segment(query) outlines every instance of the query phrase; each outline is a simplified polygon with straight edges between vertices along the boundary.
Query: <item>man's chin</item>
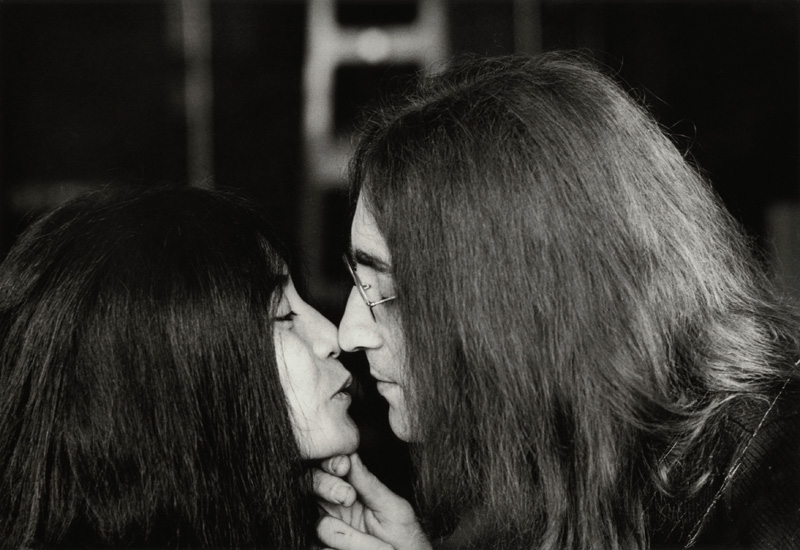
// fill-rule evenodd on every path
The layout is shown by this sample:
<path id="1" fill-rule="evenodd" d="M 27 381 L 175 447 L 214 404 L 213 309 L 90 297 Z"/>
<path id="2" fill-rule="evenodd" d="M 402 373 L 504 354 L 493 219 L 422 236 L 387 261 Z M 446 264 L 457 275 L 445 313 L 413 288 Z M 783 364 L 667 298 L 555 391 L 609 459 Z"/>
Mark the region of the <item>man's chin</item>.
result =
<path id="1" fill-rule="evenodd" d="M 406 416 L 397 412 L 394 408 L 390 407 L 389 412 L 389 423 L 392 430 L 396 437 L 405 442 L 411 442 L 415 439 L 412 436 L 412 432 L 410 428 L 410 424 Z"/>

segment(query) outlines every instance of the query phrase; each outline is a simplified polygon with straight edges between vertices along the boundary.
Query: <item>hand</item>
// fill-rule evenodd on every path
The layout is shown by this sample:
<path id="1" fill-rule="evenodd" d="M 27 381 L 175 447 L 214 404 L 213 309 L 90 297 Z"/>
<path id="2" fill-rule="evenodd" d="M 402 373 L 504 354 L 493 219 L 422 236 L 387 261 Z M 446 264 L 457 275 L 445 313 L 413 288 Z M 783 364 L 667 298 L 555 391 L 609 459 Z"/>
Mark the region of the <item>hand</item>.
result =
<path id="1" fill-rule="evenodd" d="M 324 471 L 314 471 L 314 489 L 320 499 L 320 506 L 328 513 L 318 522 L 317 535 L 323 543 L 339 550 L 391 550 L 430 550 L 432 546 L 425 536 L 410 504 L 387 488 L 379 479 L 369 472 L 357 455 L 353 454 L 349 457 L 335 457 L 324 462 L 322 466 Z"/>
<path id="2" fill-rule="evenodd" d="M 348 482 L 343 479 L 350 471 L 350 458 L 344 454 L 325 460 L 321 465 L 322 470 L 313 469 L 313 488 L 318 498 L 317 502 L 323 513 L 343 521 L 352 527 L 365 533 L 366 527 L 363 517 L 365 506 L 357 500 L 357 492 Z"/>

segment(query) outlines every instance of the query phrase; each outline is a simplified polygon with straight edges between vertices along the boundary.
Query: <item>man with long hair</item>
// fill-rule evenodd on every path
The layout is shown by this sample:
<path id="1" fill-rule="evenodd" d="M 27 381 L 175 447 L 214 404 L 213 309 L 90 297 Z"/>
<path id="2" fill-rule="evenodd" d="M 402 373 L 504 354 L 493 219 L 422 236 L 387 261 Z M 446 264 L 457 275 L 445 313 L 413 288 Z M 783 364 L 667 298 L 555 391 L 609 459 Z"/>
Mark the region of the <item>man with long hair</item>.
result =
<path id="1" fill-rule="evenodd" d="M 536 57 L 469 60 L 423 82 L 417 91 L 368 120 L 350 168 L 355 206 L 348 263 L 356 281 L 340 326 L 340 345 L 344 351 L 364 350 L 380 392 L 389 403 L 389 422 L 397 435 L 411 443 L 421 527 L 410 505 L 387 491 L 355 458 L 327 463 L 328 472 L 346 473 L 359 498 L 324 504 L 330 513 L 317 531 L 327 545 L 344 548 L 385 542 L 397 549 L 430 547 L 428 540 L 443 540 L 453 548 L 632 549 L 662 545 L 773 548 L 800 547 L 800 385 L 796 367 L 800 354 L 800 320 L 754 257 L 746 236 L 709 186 L 652 119 L 611 78 L 576 56 L 554 53 Z M 336 483 L 321 473 L 316 483 L 320 495 Z"/>

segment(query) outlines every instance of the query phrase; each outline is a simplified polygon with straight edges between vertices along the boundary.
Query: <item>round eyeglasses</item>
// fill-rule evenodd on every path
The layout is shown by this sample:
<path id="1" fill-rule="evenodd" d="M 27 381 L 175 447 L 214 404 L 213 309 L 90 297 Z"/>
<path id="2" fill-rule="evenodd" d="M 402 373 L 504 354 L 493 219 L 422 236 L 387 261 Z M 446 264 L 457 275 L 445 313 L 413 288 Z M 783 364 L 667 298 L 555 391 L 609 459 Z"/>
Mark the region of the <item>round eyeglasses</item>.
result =
<path id="1" fill-rule="evenodd" d="M 396 299 L 396 295 L 384 298 L 374 301 L 370 300 L 365 291 L 372 287 L 367 284 L 362 283 L 356 272 L 355 268 L 352 264 L 347 254 L 344 254 L 342 258 L 354 282 L 355 286 L 366 305 L 370 308 L 370 312 L 376 306 L 389 302 Z"/>

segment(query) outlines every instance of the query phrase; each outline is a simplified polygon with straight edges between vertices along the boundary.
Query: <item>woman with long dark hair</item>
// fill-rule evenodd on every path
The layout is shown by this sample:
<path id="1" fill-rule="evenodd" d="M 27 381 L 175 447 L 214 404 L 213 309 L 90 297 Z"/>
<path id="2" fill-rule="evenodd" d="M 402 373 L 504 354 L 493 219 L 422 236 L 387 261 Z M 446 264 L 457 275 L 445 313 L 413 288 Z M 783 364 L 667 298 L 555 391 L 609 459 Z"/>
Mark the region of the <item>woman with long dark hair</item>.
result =
<path id="1" fill-rule="evenodd" d="M 253 206 L 220 192 L 176 188 L 99 193 L 68 203 L 34 223 L 19 239 L 0 268 L 0 547 L 5 548 L 166 547 L 211 547 L 310 548 L 314 543 L 313 526 L 317 517 L 308 475 L 309 461 L 356 450 L 359 435 L 348 413 L 350 376 L 339 362 L 335 327 L 298 296 L 287 266 L 288 255 L 263 216 Z"/>
<path id="2" fill-rule="evenodd" d="M 414 93 L 370 117 L 352 163 L 352 192 L 357 202 L 351 230 L 351 266 L 358 281 L 339 327 L 342 350 L 365 350 L 397 436 L 412 442 L 419 504 L 428 536 L 446 536 L 453 547 L 519 549 L 635 549 L 653 545 L 782 548 L 800 546 L 800 425 L 798 379 L 800 325 L 797 314 L 756 261 L 747 238 L 704 179 L 650 117 L 610 78 L 575 56 L 553 53 L 540 56 L 469 60 L 423 82 Z M 426 547 L 409 507 L 376 486 L 356 459 L 350 481 L 361 494 L 359 515 L 331 514 L 353 519 L 350 530 L 333 516 L 320 524 L 320 535 L 332 547 L 370 536 L 386 539 L 397 549 Z"/>

